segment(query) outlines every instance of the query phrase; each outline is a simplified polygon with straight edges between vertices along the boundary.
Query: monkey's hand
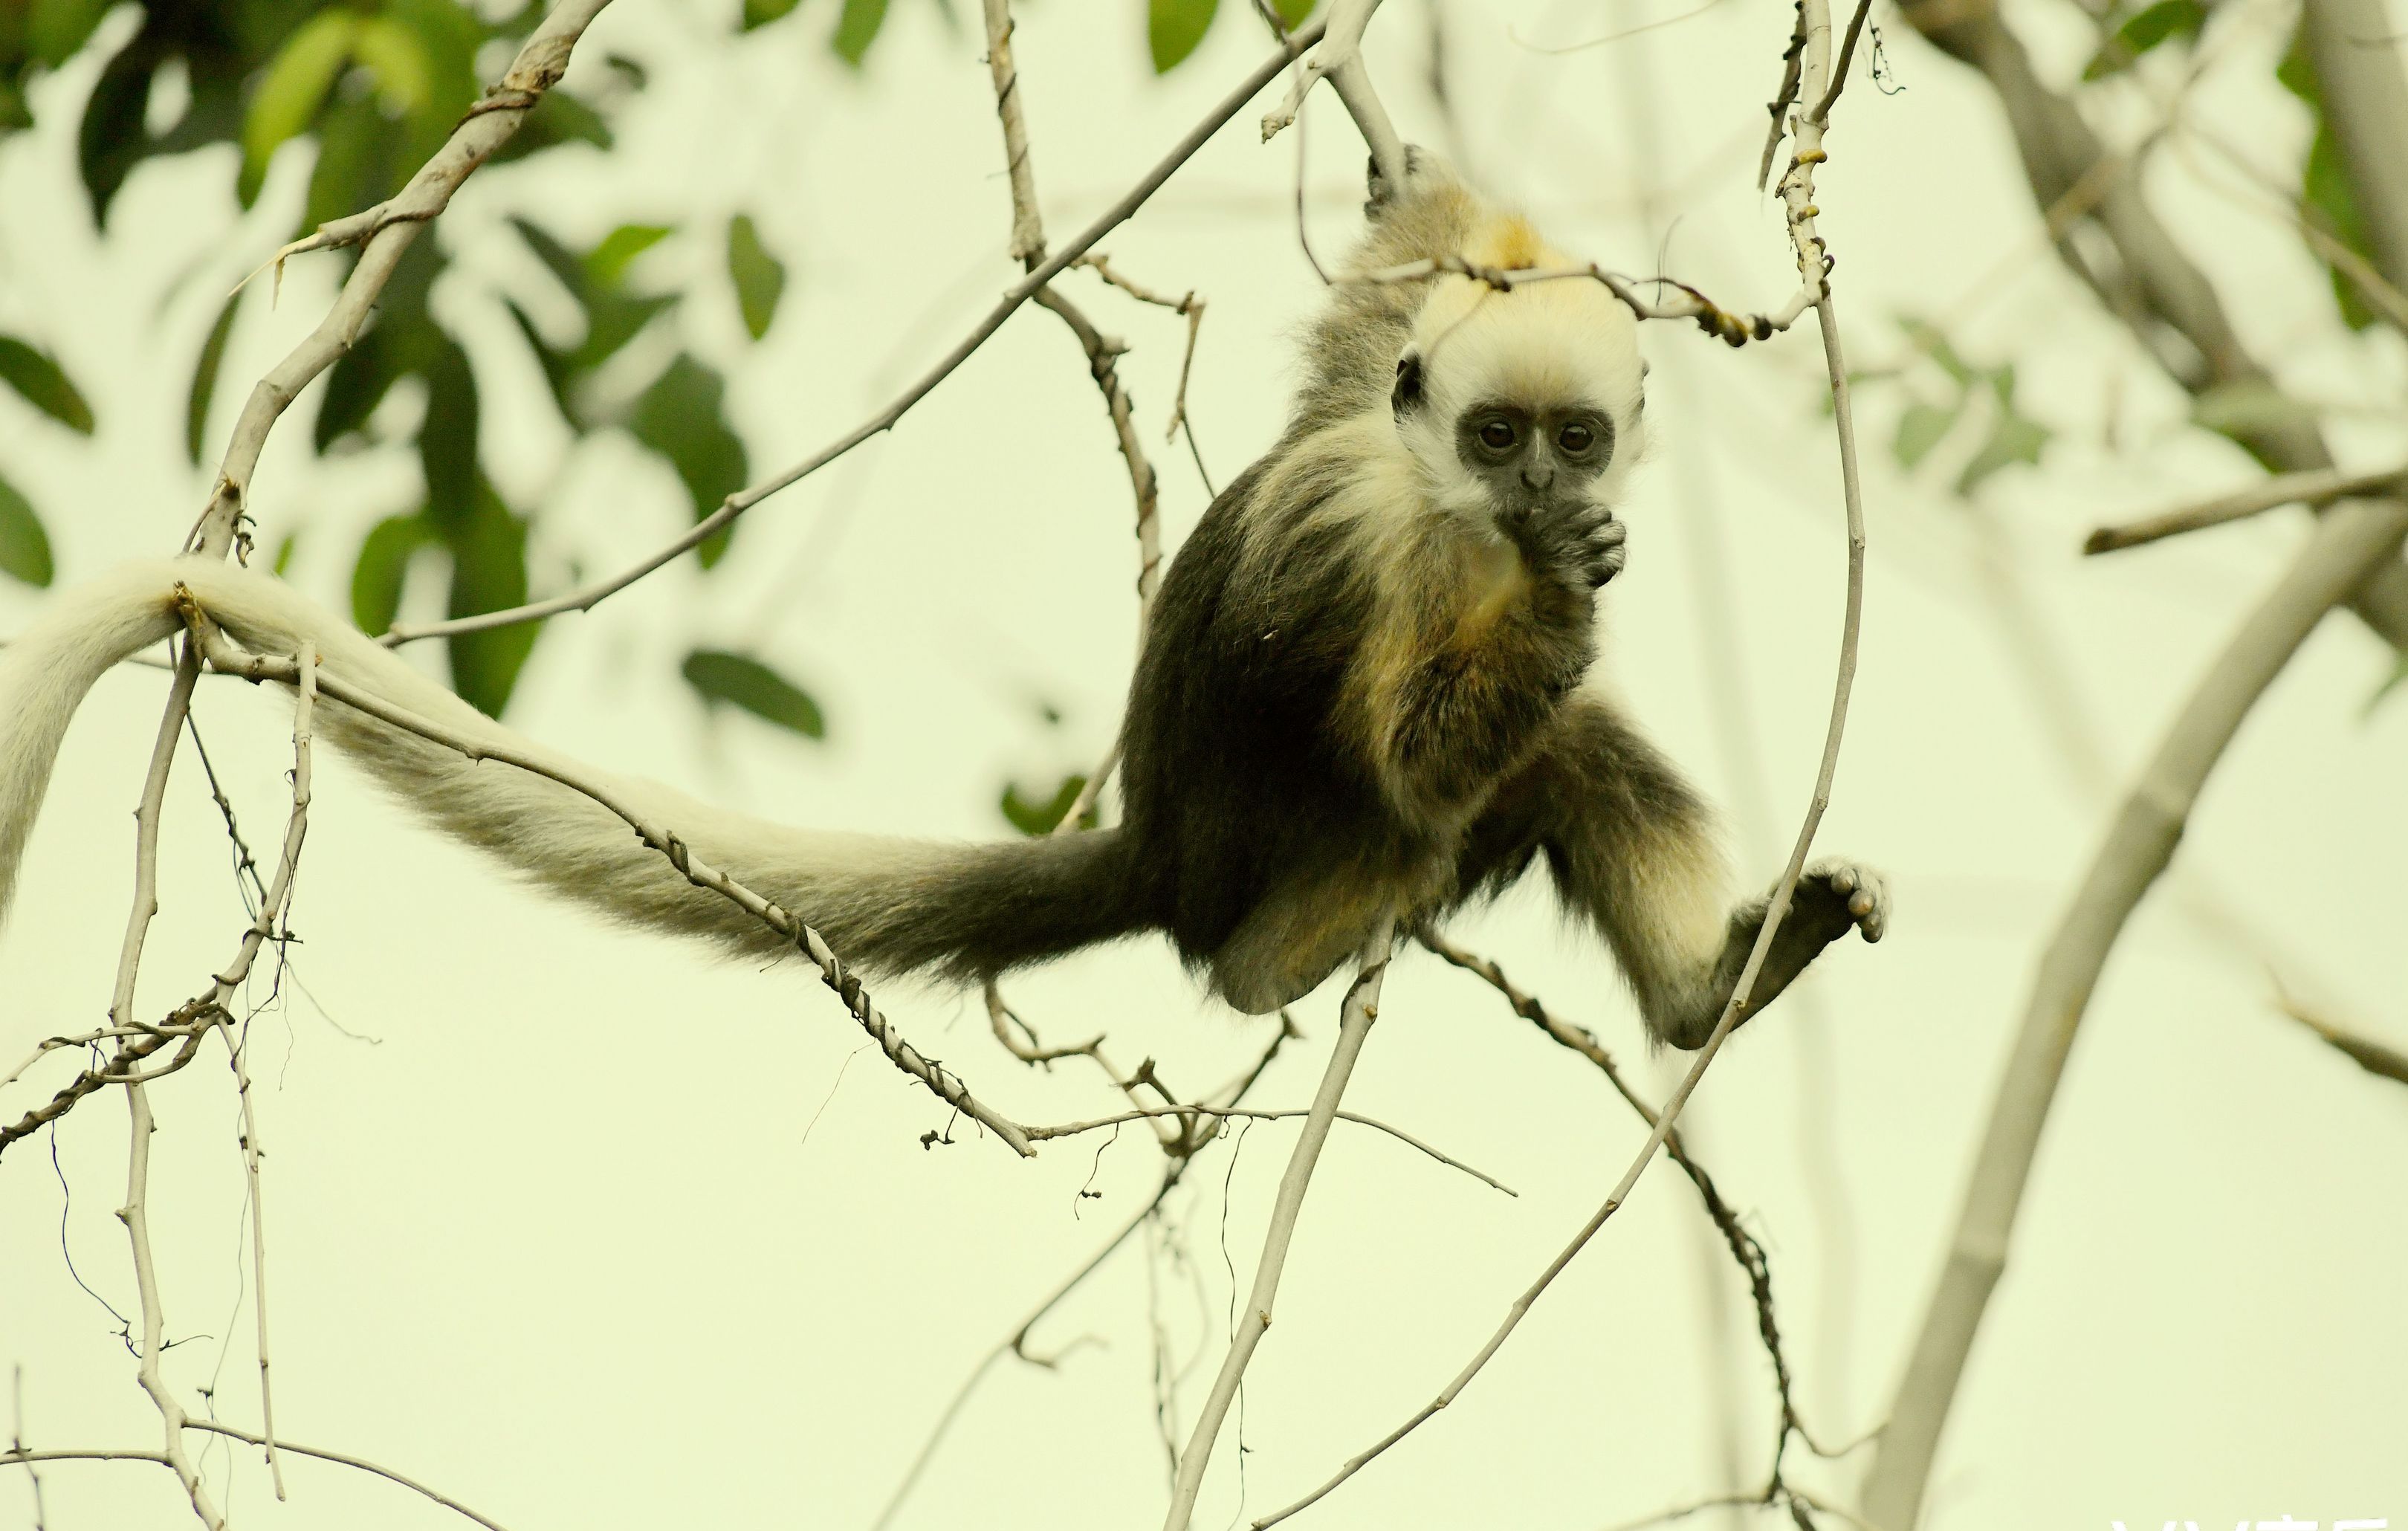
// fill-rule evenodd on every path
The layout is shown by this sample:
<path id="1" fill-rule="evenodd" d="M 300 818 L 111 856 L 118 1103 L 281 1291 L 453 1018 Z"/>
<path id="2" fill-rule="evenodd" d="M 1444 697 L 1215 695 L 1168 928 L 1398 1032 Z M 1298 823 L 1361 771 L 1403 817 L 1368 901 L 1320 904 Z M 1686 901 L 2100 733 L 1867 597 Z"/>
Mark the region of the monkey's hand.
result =
<path id="1" fill-rule="evenodd" d="M 1533 573 L 1555 576 L 1580 592 L 1592 591 L 1605 584 L 1626 565 L 1627 528 L 1604 508 L 1584 500 L 1571 507 L 1512 511 L 1499 518 L 1499 528 L 1521 550 Z"/>

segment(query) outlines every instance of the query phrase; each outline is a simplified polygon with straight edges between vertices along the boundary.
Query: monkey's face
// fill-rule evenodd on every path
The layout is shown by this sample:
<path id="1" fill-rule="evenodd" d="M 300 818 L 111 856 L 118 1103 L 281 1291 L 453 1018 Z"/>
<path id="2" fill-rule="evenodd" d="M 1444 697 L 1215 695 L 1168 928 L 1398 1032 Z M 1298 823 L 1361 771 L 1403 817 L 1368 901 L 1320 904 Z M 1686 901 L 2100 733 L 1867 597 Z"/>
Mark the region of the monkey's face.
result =
<path id="1" fill-rule="evenodd" d="M 1492 513 L 1499 518 L 1549 517 L 1594 499 L 1598 480 L 1613 461 L 1616 440 L 1612 421 L 1604 408 L 1583 402 L 1531 406 L 1504 397 L 1477 403 L 1456 415 L 1453 448 L 1459 466 L 1486 488 Z"/>

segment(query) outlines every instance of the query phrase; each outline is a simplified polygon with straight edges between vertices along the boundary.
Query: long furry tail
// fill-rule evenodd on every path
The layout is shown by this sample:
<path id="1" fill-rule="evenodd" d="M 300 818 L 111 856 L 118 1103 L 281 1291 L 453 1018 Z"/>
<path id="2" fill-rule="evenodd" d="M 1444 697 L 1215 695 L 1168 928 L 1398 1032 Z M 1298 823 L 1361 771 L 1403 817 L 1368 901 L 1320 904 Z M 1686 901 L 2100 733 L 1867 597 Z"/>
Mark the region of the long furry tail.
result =
<path id="1" fill-rule="evenodd" d="M 291 655 L 310 639 L 326 672 L 477 742 L 551 760 L 601 780 L 615 795 L 685 839 L 701 857 L 815 926 L 842 958 L 871 972 L 973 980 L 1148 927 L 1129 846 L 1119 829 L 1023 841 L 956 844 L 798 829 L 711 807 L 659 783 L 601 772 L 548 751 L 492 720 L 280 580 L 197 557 L 131 565 L 59 598 L 43 617 L 0 651 L 0 921 L 6 920 L 21 859 L 68 724 L 86 694 L 108 667 L 179 630 L 178 586 L 242 644 L 263 652 Z M 432 825 L 488 852 L 535 884 L 631 925 L 710 937 L 744 954 L 773 955 L 786 949 L 780 937 L 721 895 L 693 886 L 612 813 L 580 794 L 500 762 L 480 762 L 328 700 L 320 710 L 318 731 Z"/>

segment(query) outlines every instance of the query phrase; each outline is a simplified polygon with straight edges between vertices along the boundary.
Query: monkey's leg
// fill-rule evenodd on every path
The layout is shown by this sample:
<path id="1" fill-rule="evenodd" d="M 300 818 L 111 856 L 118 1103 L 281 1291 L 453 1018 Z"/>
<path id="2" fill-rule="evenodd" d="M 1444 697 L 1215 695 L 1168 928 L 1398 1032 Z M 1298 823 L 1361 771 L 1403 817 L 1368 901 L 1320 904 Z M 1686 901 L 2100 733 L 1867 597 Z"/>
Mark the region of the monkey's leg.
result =
<path id="1" fill-rule="evenodd" d="M 1375 922 L 1389 910 L 1389 902 L 1377 892 L 1386 880 L 1367 870 L 1351 868 L 1344 873 L 1317 879 L 1298 878 L 1279 884 L 1250 911 L 1211 959 L 1213 987 L 1223 999 L 1244 1014 L 1268 1014 L 1305 995 L 1361 949 Z"/>
<path id="2" fill-rule="evenodd" d="M 1708 808 L 1672 766 L 1601 698 L 1582 694 L 1566 705 L 1560 731 L 1511 796 L 1527 815 L 1565 902 L 1598 927 L 1633 987 L 1652 1036 L 1686 1051 L 1702 1045 L 1727 1005 L 1763 923 L 1770 895 L 1731 908 L 1727 900 L 1728 873 Z M 1826 946 L 1855 927 L 1870 941 L 1881 938 L 1889 910 L 1885 886 L 1877 875 L 1849 862 L 1825 859 L 1805 870 L 1741 1020 L 1769 1006 Z"/>

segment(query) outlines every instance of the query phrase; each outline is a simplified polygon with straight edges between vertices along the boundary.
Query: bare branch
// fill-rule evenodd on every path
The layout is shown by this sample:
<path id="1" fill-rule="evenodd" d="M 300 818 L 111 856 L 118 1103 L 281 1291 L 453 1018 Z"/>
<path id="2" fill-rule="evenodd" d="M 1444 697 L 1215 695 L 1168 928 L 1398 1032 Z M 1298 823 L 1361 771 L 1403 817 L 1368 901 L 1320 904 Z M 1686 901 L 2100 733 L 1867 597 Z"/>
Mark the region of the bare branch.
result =
<path id="1" fill-rule="evenodd" d="M 2408 1054 L 2371 1039 L 2342 1029 L 2286 996 L 2278 1004 L 2281 1011 L 2372 1074 L 2408 1085 Z"/>
<path id="2" fill-rule="evenodd" d="M 810 957 L 824 980 L 894 1065 L 921 1082 L 954 1109 L 981 1123 L 1023 1157 L 1034 1154 L 1021 1128 L 973 1096 L 960 1079 L 913 1047 L 877 1009 L 864 987 L 810 924 L 696 857 L 688 843 L 668 827 L 657 824 L 569 762 L 474 740 L 360 690 L 333 675 L 321 675 L 320 689 L 327 696 L 386 723 L 453 750 L 472 760 L 495 760 L 554 781 L 594 800 L 629 824 L 646 845 L 661 852 L 694 885 L 720 894 L 792 941 Z M 294 683 L 297 666 L 289 657 L 249 654 L 204 622 L 195 623 L 213 666 L 253 680 Z"/>
<path id="3" fill-rule="evenodd" d="M 768 479 L 728 496 L 718 508 L 671 542 L 629 568 L 559 596 L 507 609 L 441 622 L 395 626 L 380 640 L 389 645 L 517 624 L 573 610 L 586 610 L 719 533 L 755 505 L 827 465 L 867 440 L 888 430 L 983 345 L 1014 311 L 1139 209 L 1220 128 L 1238 114 L 1287 64 L 1289 54 L 1283 50 L 1255 68 L 1123 197 L 1010 290 L 947 355 L 879 413 L 820 451 Z M 1296 34 L 1299 46 L 1319 39 L 1324 23 L 1315 21 Z"/>
<path id="4" fill-rule="evenodd" d="M 1257 1344 L 1271 1323 L 1275 1298 L 1287 1251 L 1313 1170 L 1354 1066 L 1377 1015 L 1380 992 L 1393 945 L 1393 919 L 1383 916 L 1358 955 L 1359 970 L 1342 1004 L 1340 1031 L 1306 1122 L 1282 1180 L 1244 1311 L 1239 1316 L 1226 1356 L 1179 1462 L 1164 1531 L 1187 1531 L 1216 1438 Z"/>
<path id="5" fill-rule="evenodd" d="M 2249 709 L 2329 609 L 2347 598 L 2374 569 L 2396 558 L 2408 527 L 2408 508 L 2396 501 L 2348 501 L 2325 513 L 2303 551 L 2243 625 L 2199 684 L 2129 794 L 2038 967 L 2018 1037 L 1991 1113 L 1939 1284 L 1929 1302 L 1880 1442 L 1863 1502 L 1864 1514 L 1880 1526 L 1915 1525 L 1944 1424 L 1990 1294 L 2004 1268 L 2012 1231 L 2055 1092 L 2096 981 L 2134 908 L 2168 865 L 2203 783 Z"/>
<path id="6" fill-rule="evenodd" d="M 250 482 L 271 428 L 304 387 L 351 349 L 403 255 L 424 224 L 441 214 L 462 182 L 509 139 L 566 69 L 574 45 L 609 0 L 562 0 L 523 45 L 501 80 L 482 93 L 444 145 L 393 199 L 328 224 L 279 252 L 276 262 L 308 251 L 355 243 L 365 246 L 335 306 L 311 334 L 254 386 L 228 442 L 208 506 L 186 548 L 221 555 L 233 543 L 238 522 L 247 509 Z"/>
<path id="7" fill-rule="evenodd" d="M 1326 76 L 1359 127 L 1381 178 L 1393 187 L 1404 186 L 1408 172 L 1405 147 L 1379 100 L 1360 54 L 1361 38 L 1381 0 L 1331 0 L 1326 32 L 1312 54 L 1298 65 L 1283 103 L 1263 120 L 1262 137 L 1266 143 L 1294 122 L 1312 84 Z M 1301 49 L 1312 41 L 1300 32 L 1290 36 L 1292 45 Z"/>
<path id="8" fill-rule="evenodd" d="M 2408 465 L 2381 469 L 2352 472 L 2328 468 L 2276 475 L 2230 494 L 2165 511 L 2129 522 L 2097 528 L 2086 537 L 2082 551 L 2089 556 L 2117 551 L 2249 517 L 2286 505 L 2302 504 L 2320 508 L 2341 498 L 2370 493 L 2396 492 L 2408 478 Z"/>
<path id="9" fill-rule="evenodd" d="M 492 1531 L 507 1531 L 507 1527 L 437 1490 L 395 1470 L 355 1455 L 280 1440 L 277 1444 L 282 1451 L 365 1471 L 406 1488 Z M 265 1438 L 216 1421 L 186 1421 L 186 1428 L 218 1435 L 254 1445 L 265 1445 Z"/>

